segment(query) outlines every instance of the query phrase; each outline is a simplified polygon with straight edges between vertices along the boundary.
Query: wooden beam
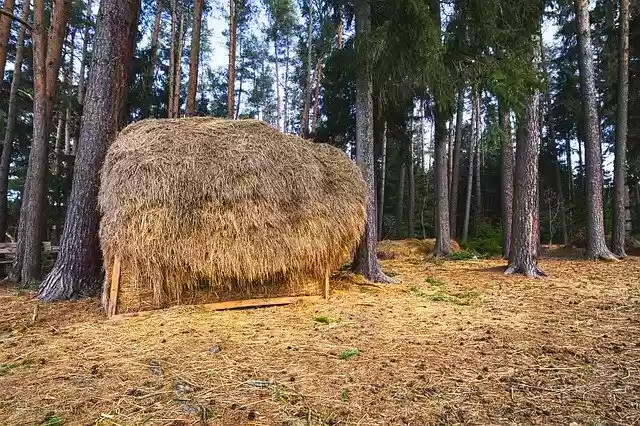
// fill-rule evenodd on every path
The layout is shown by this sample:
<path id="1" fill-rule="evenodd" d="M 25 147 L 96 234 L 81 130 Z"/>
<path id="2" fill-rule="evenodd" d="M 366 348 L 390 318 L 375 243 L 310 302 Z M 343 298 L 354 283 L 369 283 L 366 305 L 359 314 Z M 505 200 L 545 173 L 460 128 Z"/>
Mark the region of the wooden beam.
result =
<path id="1" fill-rule="evenodd" d="M 325 271 L 324 288 L 324 297 L 327 301 L 329 299 L 330 289 L 330 273 L 328 269 Z"/>
<path id="2" fill-rule="evenodd" d="M 116 255 L 113 263 L 111 276 L 110 293 L 107 312 L 108 317 L 110 318 L 116 315 L 118 298 L 120 277 L 121 269 L 121 264 L 120 257 Z"/>
<path id="3" fill-rule="evenodd" d="M 283 297 L 229 301 L 212 303 L 200 305 L 194 305 L 192 307 L 201 308 L 207 311 L 228 310 L 234 309 L 251 308 L 286 305 L 298 302 L 299 301 L 316 301 L 321 298 L 318 296 L 294 296 L 290 297 Z M 157 311 L 152 311 L 134 312 L 115 315 L 110 316 L 110 319 L 115 320 L 133 317 L 143 316 L 147 316 Z"/>

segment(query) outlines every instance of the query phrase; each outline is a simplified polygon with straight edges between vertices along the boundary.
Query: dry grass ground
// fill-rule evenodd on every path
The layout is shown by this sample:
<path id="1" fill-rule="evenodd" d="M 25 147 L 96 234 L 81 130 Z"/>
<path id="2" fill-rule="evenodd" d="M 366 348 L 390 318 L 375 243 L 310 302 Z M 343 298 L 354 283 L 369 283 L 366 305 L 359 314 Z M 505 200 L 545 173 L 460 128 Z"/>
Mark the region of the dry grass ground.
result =
<path id="1" fill-rule="evenodd" d="M 334 278 L 332 300 L 253 310 L 208 312 L 192 307 L 175 308 L 119 321 L 105 320 L 96 300 L 40 305 L 33 322 L 37 302 L 10 289 L 0 290 L 0 425 L 70 425 L 186 425 L 197 424 L 324 425 L 529 424 L 628 425 L 640 422 L 640 263 L 635 258 L 615 264 L 551 258 L 540 263 L 550 277 L 539 281 L 502 275 L 503 260 L 481 260 L 434 262 L 413 249 L 396 252 L 385 252 L 384 268 L 403 282 L 383 287 L 365 285 L 346 273 Z"/>

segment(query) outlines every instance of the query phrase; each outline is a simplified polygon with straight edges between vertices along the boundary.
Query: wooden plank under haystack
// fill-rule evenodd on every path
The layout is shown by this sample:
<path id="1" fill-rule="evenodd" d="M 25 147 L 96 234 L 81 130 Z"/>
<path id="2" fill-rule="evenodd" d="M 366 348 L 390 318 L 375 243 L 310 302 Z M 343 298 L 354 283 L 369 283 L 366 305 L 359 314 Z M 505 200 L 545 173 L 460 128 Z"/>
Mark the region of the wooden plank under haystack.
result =
<path id="1" fill-rule="evenodd" d="M 328 294 L 328 274 L 350 258 L 365 228 L 365 188 L 359 169 L 344 153 L 334 147 L 283 134 L 261 122 L 253 120 L 233 121 L 209 118 L 186 118 L 167 120 L 146 120 L 127 126 L 110 147 L 103 167 L 99 201 L 101 213 L 100 236 L 106 272 L 102 302 L 110 315 L 154 309 L 180 304 L 213 304 L 222 302 Z M 242 302 L 220 306 L 242 306 Z"/>

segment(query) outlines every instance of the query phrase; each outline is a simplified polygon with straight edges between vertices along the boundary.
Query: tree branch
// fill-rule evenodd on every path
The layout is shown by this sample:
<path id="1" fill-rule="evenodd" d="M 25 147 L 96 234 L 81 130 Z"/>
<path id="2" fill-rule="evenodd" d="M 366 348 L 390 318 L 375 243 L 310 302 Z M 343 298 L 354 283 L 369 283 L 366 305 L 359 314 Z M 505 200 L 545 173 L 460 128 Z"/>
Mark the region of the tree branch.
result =
<path id="1" fill-rule="evenodd" d="M 33 30 L 32 25 L 27 22 L 26 21 L 3 9 L 0 9 L 0 15 L 4 15 L 18 22 L 24 26 L 31 31 Z"/>

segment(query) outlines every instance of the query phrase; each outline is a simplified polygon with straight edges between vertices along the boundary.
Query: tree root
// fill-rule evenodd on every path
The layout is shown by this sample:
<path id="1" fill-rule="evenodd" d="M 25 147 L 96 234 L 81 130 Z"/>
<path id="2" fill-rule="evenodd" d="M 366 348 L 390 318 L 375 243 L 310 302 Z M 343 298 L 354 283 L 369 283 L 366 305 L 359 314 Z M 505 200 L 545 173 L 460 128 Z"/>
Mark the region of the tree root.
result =
<path id="1" fill-rule="evenodd" d="M 593 260 L 595 261 L 600 260 L 610 262 L 618 262 L 622 260 L 614 254 L 608 250 L 606 251 L 601 251 L 594 254 L 588 255 L 585 257 L 589 260 Z"/>
<path id="2" fill-rule="evenodd" d="M 540 278 L 547 277 L 547 274 L 536 265 L 532 268 L 524 267 L 523 265 L 519 265 L 512 262 L 507 268 L 504 273 L 505 275 L 509 275 L 522 274 L 530 278 Z"/>

